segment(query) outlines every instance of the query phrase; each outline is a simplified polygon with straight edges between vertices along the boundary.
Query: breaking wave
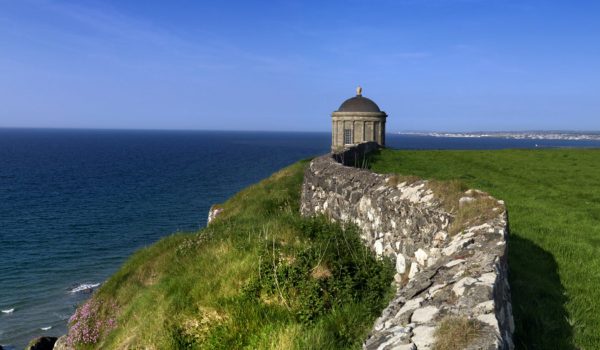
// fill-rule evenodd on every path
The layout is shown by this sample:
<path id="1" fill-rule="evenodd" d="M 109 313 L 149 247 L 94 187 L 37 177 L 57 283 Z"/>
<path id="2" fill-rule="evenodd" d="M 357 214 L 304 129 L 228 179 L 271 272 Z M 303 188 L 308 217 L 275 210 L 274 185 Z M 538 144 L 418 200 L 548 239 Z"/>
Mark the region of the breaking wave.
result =
<path id="1" fill-rule="evenodd" d="M 92 290 L 100 285 L 100 283 L 84 283 L 70 290 L 71 293 L 75 293 L 87 291 L 91 291 Z"/>

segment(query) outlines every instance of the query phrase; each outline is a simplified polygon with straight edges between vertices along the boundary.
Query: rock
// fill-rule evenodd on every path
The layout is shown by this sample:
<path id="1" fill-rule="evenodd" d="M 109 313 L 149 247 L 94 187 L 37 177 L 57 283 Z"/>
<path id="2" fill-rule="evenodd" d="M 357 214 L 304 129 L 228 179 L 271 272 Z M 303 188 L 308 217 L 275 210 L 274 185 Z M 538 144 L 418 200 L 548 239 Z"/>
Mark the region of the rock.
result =
<path id="1" fill-rule="evenodd" d="M 400 344 L 396 345 L 392 348 L 389 349 L 393 350 L 417 350 L 417 349 L 414 343 L 409 343 L 411 344 Z"/>
<path id="2" fill-rule="evenodd" d="M 418 203 L 420 200 L 420 195 L 422 191 L 420 191 L 420 190 L 423 185 L 422 184 L 414 187 L 410 186 L 408 187 L 404 187 L 402 193 L 400 197 L 400 199 L 405 200 L 407 200 L 413 203 Z"/>
<path id="3" fill-rule="evenodd" d="M 459 200 L 459 208 L 461 208 L 467 204 L 475 201 L 475 198 L 471 197 L 461 197 Z"/>
<path id="4" fill-rule="evenodd" d="M 460 239 L 452 242 L 448 247 L 442 249 L 442 253 L 447 256 L 450 256 L 454 254 L 459 250 L 468 246 L 474 243 L 476 241 L 472 238 L 463 238 L 465 239 Z"/>
<path id="5" fill-rule="evenodd" d="M 408 278 L 409 276 L 409 280 L 410 279 L 414 278 L 417 273 L 419 272 L 419 268 L 417 263 L 416 262 L 412 262 L 410 268 Z"/>
<path id="6" fill-rule="evenodd" d="M 409 344 L 410 337 L 412 334 L 409 329 L 407 333 L 405 332 L 404 328 L 399 327 L 400 331 L 391 330 L 392 334 L 386 333 L 386 336 L 380 335 L 371 338 L 364 344 L 363 348 L 367 349 L 388 350 L 416 350 L 413 344 Z"/>
<path id="7" fill-rule="evenodd" d="M 490 224 L 486 223 L 483 223 L 483 224 L 475 226 L 468 228 L 468 230 L 466 231 L 474 233 L 480 231 L 487 231 L 485 230 L 491 228 Z"/>
<path id="8" fill-rule="evenodd" d="M 433 240 L 438 242 L 442 242 L 446 240 L 448 236 L 448 233 L 444 231 L 438 231 L 434 236 Z"/>
<path id="9" fill-rule="evenodd" d="M 475 306 L 475 310 L 476 310 L 483 313 L 490 313 L 494 311 L 494 302 L 493 300 L 489 300 L 478 304 Z"/>
<path id="10" fill-rule="evenodd" d="M 415 253 L 415 257 L 417 261 L 420 265 L 425 266 L 427 261 L 428 255 L 423 249 L 419 248 Z"/>
<path id="11" fill-rule="evenodd" d="M 57 338 L 55 337 L 49 337 L 43 336 L 45 337 L 40 337 L 33 340 L 28 344 L 26 349 L 29 350 L 53 350 L 54 346 L 55 342 L 56 344 Z"/>
<path id="12" fill-rule="evenodd" d="M 383 252 L 383 244 L 381 240 L 377 240 L 374 245 L 374 249 L 377 256 L 381 256 Z"/>
<path id="13" fill-rule="evenodd" d="M 412 335 L 412 329 L 408 327 L 403 327 L 397 326 L 387 330 L 387 331 L 394 335 L 383 343 L 379 345 L 378 349 L 394 349 L 403 348 L 402 346 L 410 344 L 410 339 Z"/>
<path id="14" fill-rule="evenodd" d="M 469 277 L 465 277 L 455 283 L 454 288 L 453 286 L 452 291 L 458 296 L 462 296 L 464 293 L 466 286 L 470 286 L 477 282 L 477 280 L 473 278 Z"/>
<path id="15" fill-rule="evenodd" d="M 485 314 L 477 316 L 477 319 L 482 322 L 489 325 L 499 334 L 498 321 L 495 315 L 493 314 Z"/>
<path id="16" fill-rule="evenodd" d="M 428 292 L 430 296 L 431 297 L 435 296 L 440 290 L 447 286 L 447 283 L 443 283 L 441 284 L 437 284 L 432 286 L 428 291 Z"/>
<path id="17" fill-rule="evenodd" d="M 413 329 L 413 337 L 411 338 L 412 342 L 416 345 L 417 349 L 420 350 L 432 349 L 433 344 L 435 341 L 434 335 L 435 331 L 435 327 L 425 326 L 420 326 Z"/>
<path id="18" fill-rule="evenodd" d="M 402 290 L 402 295 L 406 300 L 411 299 L 425 291 L 433 284 L 433 281 L 425 276 L 418 276 L 424 278 L 416 278 L 410 281 Z"/>
<path id="19" fill-rule="evenodd" d="M 465 262 L 465 260 L 463 259 L 456 259 L 444 265 L 445 267 L 450 268 L 457 265 Z"/>
<path id="20" fill-rule="evenodd" d="M 54 346 L 53 350 L 73 350 L 69 348 L 67 344 L 67 335 L 62 335 L 64 336 L 59 337 L 54 345 Z"/>
<path id="21" fill-rule="evenodd" d="M 429 256 L 427 259 L 426 266 L 431 266 L 435 265 L 435 264 L 441 256 L 441 249 L 437 248 L 434 247 L 429 250 Z"/>
<path id="22" fill-rule="evenodd" d="M 420 307 L 422 302 L 424 301 L 424 299 L 419 297 L 419 298 L 412 299 L 406 302 L 400 309 L 397 313 L 395 317 L 396 318 L 397 318 L 401 315 L 414 310 Z"/>
<path id="23" fill-rule="evenodd" d="M 434 306 L 428 306 L 421 308 L 414 311 L 411 318 L 411 322 L 420 323 L 425 323 L 429 322 L 435 318 L 439 312 L 438 308 Z"/>
<path id="24" fill-rule="evenodd" d="M 486 273 L 480 276 L 478 279 L 482 284 L 487 285 L 491 287 L 495 283 L 497 276 L 497 274 L 493 272 L 489 273 Z"/>
<path id="25" fill-rule="evenodd" d="M 402 274 L 404 274 L 406 271 L 406 261 L 405 257 L 401 254 L 399 252 L 396 257 L 396 269 L 397 273 Z"/>

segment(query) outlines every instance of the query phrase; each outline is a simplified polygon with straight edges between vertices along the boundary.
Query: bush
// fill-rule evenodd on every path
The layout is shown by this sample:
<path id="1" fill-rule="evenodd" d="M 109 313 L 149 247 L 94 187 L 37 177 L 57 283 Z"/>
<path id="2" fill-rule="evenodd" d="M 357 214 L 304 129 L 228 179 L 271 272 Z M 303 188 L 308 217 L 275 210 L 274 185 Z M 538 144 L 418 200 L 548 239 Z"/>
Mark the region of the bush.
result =
<path id="1" fill-rule="evenodd" d="M 270 303 L 276 302 L 290 310 L 301 323 L 313 323 L 322 316 L 331 317 L 345 313 L 345 308 L 354 308 L 361 312 L 355 317 L 336 317 L 336 325 L 329 325 L 337 328 L 333 333 L 338 338 L 337 343 L 341 346 L 355 343 L 360 340 L 357 335 L 362 333 L 353 325 L 356 317 L 362 320 L 376 316 L 385 305 L 388 294 L 392 289 L 390 283 L 393 276 L 392 263 L 386 259 L 383 263 L 375 258 L 374 254 L 361 243 L 356 226 L 351 226 L 344 229 L 337 224 L 329 223 L 324 217 L 313 219 L 303 219 L 297 223 L 310 242 L 305 249 L 295 253 L 286 246 L 273 241 L 264 245 L 261 255 L 258 275 L 251 280 L 246 289 L 246 295 Z M 357 309 L 357 305 L 364 306 Z"/>

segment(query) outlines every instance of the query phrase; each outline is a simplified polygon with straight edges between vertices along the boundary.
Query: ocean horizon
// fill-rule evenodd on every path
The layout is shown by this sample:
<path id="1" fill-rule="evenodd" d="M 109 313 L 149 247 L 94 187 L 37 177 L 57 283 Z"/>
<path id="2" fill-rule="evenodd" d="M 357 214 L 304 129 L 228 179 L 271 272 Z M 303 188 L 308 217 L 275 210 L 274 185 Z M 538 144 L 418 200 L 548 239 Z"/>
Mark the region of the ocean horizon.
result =
<path id="1" fill-rule="evenodd" d="M 0 128 L 0 292 L 0 345 L 6 348 L 23 348 L 28 341 L 38 336 L 60 336 L 66 332 L 66 323 L 78 304 L 85 300 L 135 251 L 175 232 L 193 232 L 205 226 L 209 208 L 213 204 L 222 202 L 240 190 L 297 161 L 328 152 L 331 140 L 330 132 L 282 132 L 153 130 Z M 402 149 L 491 149 L 524 148 L 600 147 L 600 141 L 546 140 L 441 137 L 387 134 L 387 147 Z"/>

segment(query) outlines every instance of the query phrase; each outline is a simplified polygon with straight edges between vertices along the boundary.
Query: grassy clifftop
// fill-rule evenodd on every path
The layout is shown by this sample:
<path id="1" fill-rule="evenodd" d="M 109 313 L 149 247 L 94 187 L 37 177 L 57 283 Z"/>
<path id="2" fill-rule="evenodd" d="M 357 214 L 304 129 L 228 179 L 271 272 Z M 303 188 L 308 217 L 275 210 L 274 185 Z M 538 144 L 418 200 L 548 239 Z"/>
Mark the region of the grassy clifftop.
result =
<path id="1" fill-rule="evenodd" d="M 70 341 L 79 348 L 123 349 L 130 348 L 169 349 L 173 348 L 232 349 L 323 349 L 358 348 L 391 295 L 392 265 L 387 261 L 379 261 L 361 244 L 357 232 L 351 228 L 344 230 L 322 218 L 306 219 L 299 216 L 299 196 L 305 163 L 301 162 L 284 169 L 258 184 L 245 189 L 223 204 L 223 211 L 210 226 L 196 233 L 172 235 L 133 255 L 72 318 L 69 334 Z"/>
<path id="2" fill-rule="evenodd" d="M 600 150 L 557 149 L 551 150 L 455 151 L 406 151 L 384 150 L 372 157 L 371 166 L 374 171 L 442 180 L 457 179 L 471 188 L 478 188 L 506 201 L 508 210 L 511 235 L 509 243 L 509 263 L 514 315 L 517 327 L 515 337 L 517 348 L 528 349 L 600 349 Z"/>

